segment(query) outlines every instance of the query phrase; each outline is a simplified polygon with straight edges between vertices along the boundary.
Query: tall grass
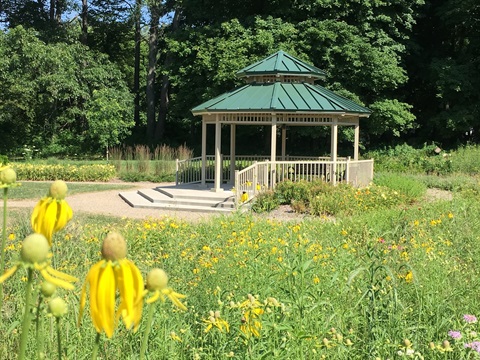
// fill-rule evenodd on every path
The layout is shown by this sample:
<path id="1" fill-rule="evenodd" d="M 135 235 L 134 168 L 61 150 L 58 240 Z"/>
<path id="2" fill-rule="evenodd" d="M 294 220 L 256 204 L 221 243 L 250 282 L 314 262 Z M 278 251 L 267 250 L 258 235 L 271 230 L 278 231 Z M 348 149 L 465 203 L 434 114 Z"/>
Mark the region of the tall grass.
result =
<path id="1" fill-rule="evenodd" d="M 184 145 L 175 148 L 165 145 L 159 145 L 152 151 L 148 146 L 142 145 L 138 145 L 133 147 L 115 147 L 110 150 L 111 158 L 116 168 L 120 178 L 130 181 L 137 181 L 141 180 L 150 181 L 173 181 L 176 168 L 175 159 L 187 159 L 193 157 L 193 151 Z"/>

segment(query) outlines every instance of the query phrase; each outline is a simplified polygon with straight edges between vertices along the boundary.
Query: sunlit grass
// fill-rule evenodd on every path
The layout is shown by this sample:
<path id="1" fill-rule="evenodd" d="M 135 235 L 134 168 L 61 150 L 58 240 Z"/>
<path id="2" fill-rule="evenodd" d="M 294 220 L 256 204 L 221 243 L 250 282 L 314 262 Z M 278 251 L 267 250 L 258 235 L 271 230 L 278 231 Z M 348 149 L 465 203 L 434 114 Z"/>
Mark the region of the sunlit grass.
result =
<path id="1" fill-rule="evenodd" d="M 22 181 L 20 186 L 10 189 L 8 194 L 10 199 L 14 200 L 23 199 L 38 199 L 46 195 L 50 186 L 51 182 L 40 182 Z M 132 188 L 132 185 L 92 183 L 93 184 L 81 183 L 68 183 L 69 195 L 80 193 L 114 190 L 122 190 Z"/>

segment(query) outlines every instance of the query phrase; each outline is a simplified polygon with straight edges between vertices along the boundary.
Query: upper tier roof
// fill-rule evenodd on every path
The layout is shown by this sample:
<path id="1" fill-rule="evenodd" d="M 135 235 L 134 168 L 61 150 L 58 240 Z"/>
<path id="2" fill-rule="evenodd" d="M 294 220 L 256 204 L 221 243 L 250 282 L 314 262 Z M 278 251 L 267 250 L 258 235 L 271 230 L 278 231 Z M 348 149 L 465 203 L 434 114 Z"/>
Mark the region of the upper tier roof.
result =
<path id="1" fill-rule="evenodd" d="M 320 79 L 325 77 L 326 73 L 322 70 L 312 65 L 306 63 L 282 51 L 279 51 L 258 62 L 248 66 L 238 71 L 237 74 L 240 77 L 244 77 L 256 75 L 298 75 L 307 76 Z"/>

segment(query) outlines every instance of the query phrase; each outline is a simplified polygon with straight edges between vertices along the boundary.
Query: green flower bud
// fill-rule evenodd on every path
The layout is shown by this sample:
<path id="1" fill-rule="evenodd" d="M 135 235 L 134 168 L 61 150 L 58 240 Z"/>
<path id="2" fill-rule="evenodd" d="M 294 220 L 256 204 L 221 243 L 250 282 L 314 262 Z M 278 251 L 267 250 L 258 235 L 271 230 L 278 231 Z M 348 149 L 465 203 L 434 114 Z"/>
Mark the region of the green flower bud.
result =
<path id="1" fill-rule="evenodd" d="M 43 281 L 45 282 L 42 282 L 40 290 L 43 296 L 47 298 L 51 297 L 55 292 L 56 290 L 56 286 L 53 284 L 47 281 Z"/>
<path id="2" fill-rule="evenodd" d="M 411 343 L 409 339 L 404 339 L 403 344 L 404 342 L 404 346 L 407 348 L 410 348 L 412 344 Z"/>
<path id="3" fill-rule="evenodd" d="M 50 249 L 48 241 L 42 234 L 34 233 L 25 238 L 22 243 L 21 255 L 21 259 L 25 262 L 32 263 L 30 264 L 38 263 L 42 263 L 46 261 Z"/>
<path id="4" fill-rule="evenodd" d="M 11 184 L 16 182 L 16 173 L 14 169 L 10 168 L 7 168 L 0 172 L 0 182 L 4 184 Z"/>
<path id="5" fill-rule="evenodd" d="M 67 185 L 64 181 L 60 180 L 57 180 L 51 184 L 48 196 L 59 200 L 63 200 L 66 196 L 68 189 Z"/>
<path id="6" fill-rule="evenodd" d="M 166 288 L 168 283 L 168 277 L 165 271 L 161 269 L 155 268 L 150 271 L 147 276 L 146 283 L 147 289 L 150 291 L 154 291 L 161 290 Z"/>
<path id="7" fill-rule="evenodd" d="M 56 297 L 52 299 L 51 299 L 48 304 L 50 313 L 55 317 L 58 318 L 63 316 L 67 313 L 68 309 L 66 302 L 61 298 L 60 297 Z"/>
<path id="8" fill-rule="evenodd" d="M 125 258 L 127 254 L 127 245 L 125 240 L 123 236 L 116 232 L 110 232 L 105 238 L 102 245 L 102 255 L 105 260 L 115 261 L 120 260 Z"/>

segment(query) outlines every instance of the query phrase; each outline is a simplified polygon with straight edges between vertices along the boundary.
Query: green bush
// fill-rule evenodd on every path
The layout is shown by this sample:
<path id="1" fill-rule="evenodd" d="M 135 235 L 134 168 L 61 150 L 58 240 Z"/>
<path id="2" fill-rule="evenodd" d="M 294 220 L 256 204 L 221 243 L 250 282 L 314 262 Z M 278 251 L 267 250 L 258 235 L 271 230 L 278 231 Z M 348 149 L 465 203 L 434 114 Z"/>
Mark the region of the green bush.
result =
<path id="1" fill-rule="evenodd" d="M 58 164 L 49 165 L 47 164 L 23 163 L 15 163 L 11 165 L 16 170 L 18 180 L 48 181 L 51 180 L 61 179 L 65 181 L 108 181 L 116 177 L 116 171 L 113 165 L 98 164 L 82 165 Z"/>
<path id="2" fill-rule="evenodd" d="M 278 196 L 272 191 L 268 191 L 260 193 L 256 198 L 252 206 L 252 211 L 258 213 L 269 212 L 274 210 L 279 207 L 280 203 Z"/>

